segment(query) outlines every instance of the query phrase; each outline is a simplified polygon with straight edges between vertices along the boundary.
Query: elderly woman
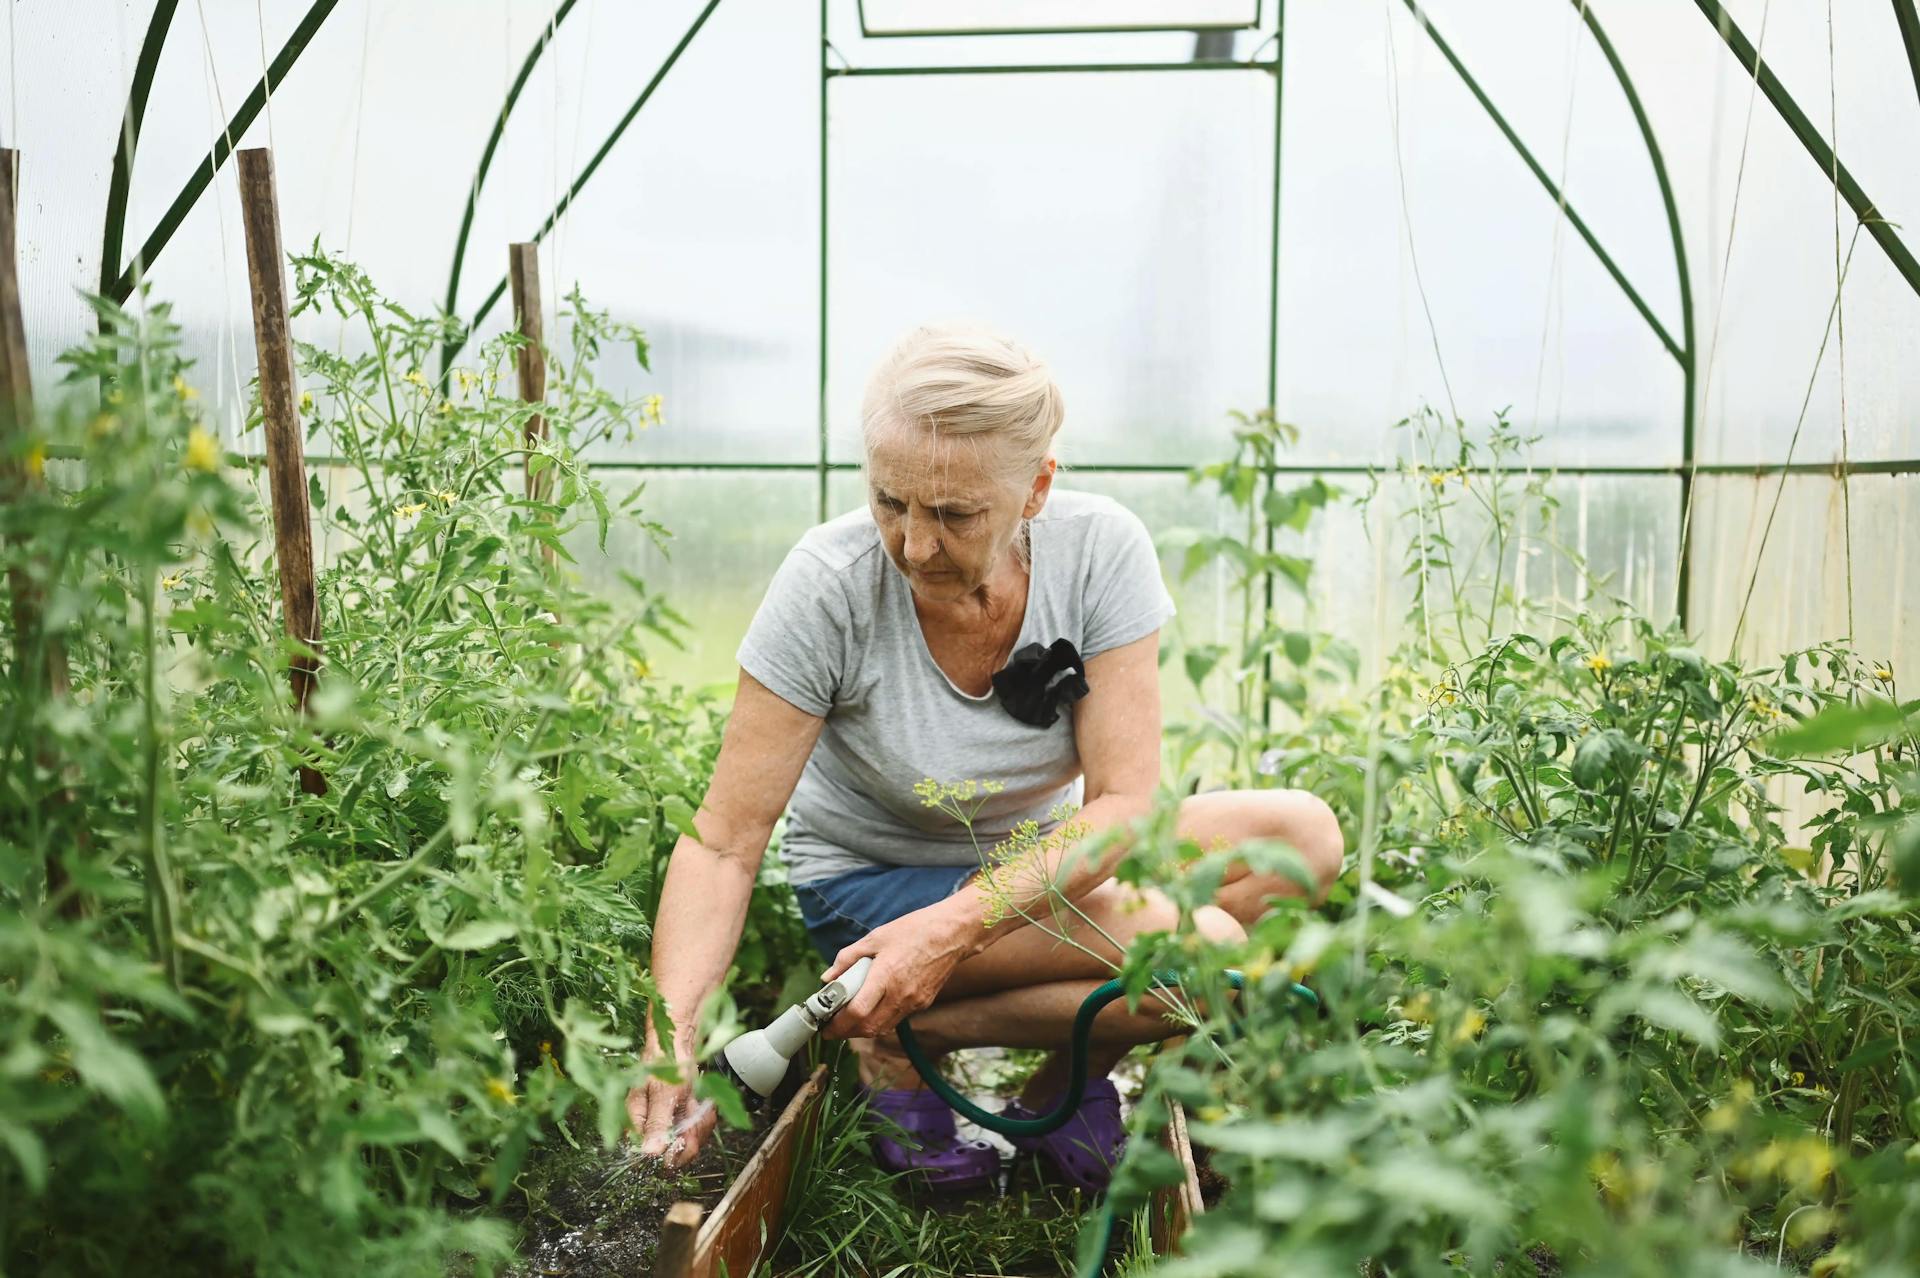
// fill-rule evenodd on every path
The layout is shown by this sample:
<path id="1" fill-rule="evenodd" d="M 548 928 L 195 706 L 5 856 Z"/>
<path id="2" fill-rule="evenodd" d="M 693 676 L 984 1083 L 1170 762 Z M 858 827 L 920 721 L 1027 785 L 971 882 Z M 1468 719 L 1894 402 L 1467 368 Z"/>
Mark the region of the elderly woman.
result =
<path id="1" fill-rule="evenodd" d="M 783 853 L 807 926 L 835 976 L 862 955 L 875 960 L 864 988 L 828 1031 L 853 1040 L 872 1108 L 912 1134 L 910 1142 L 876 1138 L 878 1160 L 948 1190 L 988 1184 L 999 1168 L 990 1146 L 957 1140 L 953 1113 L 919 1079 L 891 1033 L 909 1015 L 923 1046 L 939 1053 L 977 1045 L 1062 1047 L 1081 1000 L 1122 958 L 1111 942 L 1174 924 L 1172 902 L 1113 881 L 1119 841 L 1095 859 L 1056 839 L 1035 874 L 982 883 L 978 852 L 1030 818 L 1052 832 L 1061 804 L 1081 804 L 1072 820 L 1096 831 L 1145 815 L 1160 779 L 1159 629 L 1174 614 L 1145 525 L 1112 499 L 1053 488 L 1063 398 L 1044 365 L 1015 343 L 975 331 L 918 329 L 874 372 L 862 406 L 869 506 L 808 531 L 781 565 L 739 649 L 739 688 L 712 781 L 694 824 L 672 853 L 654 931 L 653 973 L 676 1026 L 673 1044 L 646 1043 L 648 1057 L 692 1058 L 695 1012 L 726 974 L 775 820 L 788 814 Z M 1109 1069 L 1133 1046 L 1176 1032 L 1163 1013 L 1112 1006 L 1097 1019 L 1092 1077 L 1076 1119 L 1051 1136 L 1015 1141 L 1085 1189 L 1103 1188 L 1125 1138 Z M 1277 838 L 1297 848 L 1322 891 L 1341 870 L 1343 839 L 1328 805 L 1303 791 L 1268 790 L 1197 793 L 1181 802 L 1177 830 L 1205 846 Z M 696 1151 L 712 1116 L 669 1142 L 689 1109 L 689 1087 L 653 1080 L 628 1099 L 644 1152 L 685 1160 Z M 1235 864 L 1197 926 L 1230 940 L 1296 882 Z M 950 814 L 924 806 L 914 787 L 925 778 L 999 781 L 967 829 Z M 1045 1112 L 1065 1089 L 1064 1053 L 1040 1068 L 1009 1113 Z M 1048 892 L 1065 893 L 1085 916 L 1069 943 L 1046 917 Z"/>

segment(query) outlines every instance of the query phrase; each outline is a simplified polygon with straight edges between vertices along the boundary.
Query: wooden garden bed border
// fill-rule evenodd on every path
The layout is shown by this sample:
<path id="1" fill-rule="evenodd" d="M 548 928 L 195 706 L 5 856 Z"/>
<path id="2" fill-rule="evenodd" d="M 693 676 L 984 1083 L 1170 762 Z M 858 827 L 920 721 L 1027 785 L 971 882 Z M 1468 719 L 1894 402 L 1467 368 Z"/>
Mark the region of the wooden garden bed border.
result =
<path id="1" fill-rule="evenodd" d="M 720 1201 L 709 1212 L 696 1202 L 676 1202 L 666 1213 L 654 1269 L 654 1278 L 741 1278 L 753 1272 L 767 1244 L 777 1237 L 802 1139 L 815 1121 L 828 1085 L 827 1066 L 819 1066 L 790 1101 Z M 1158 1255 L 1172 1254 L 1192 1222 L 1204 1212 L 1184 1111 L 1178 1102 L 1170 1102 L 1172 1112 L 1159 1138 L 1180 1163 L 1184 1174 L 1179 1184 L 1154 1191 L 1150 1209 L 1152 1247 Z"/>

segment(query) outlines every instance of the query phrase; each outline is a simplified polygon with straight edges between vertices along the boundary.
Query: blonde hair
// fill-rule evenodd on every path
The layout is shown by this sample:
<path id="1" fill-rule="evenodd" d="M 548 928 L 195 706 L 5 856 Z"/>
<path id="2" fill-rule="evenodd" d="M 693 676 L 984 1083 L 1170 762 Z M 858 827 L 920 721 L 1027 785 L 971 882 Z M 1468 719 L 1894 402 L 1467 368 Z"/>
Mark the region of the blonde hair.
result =
<path id="1" fill-rule="evenodd" d="M 1064 399 L 1046 364 L 1016 342 L 975 326 L 921 326 L 907 335 L 878 366 L 869 379 L 862 407 L 863 438 L 870 457 L 877 433 L 893 427 L 915 427 L 991 445 L 1000 462 L 992 468 L 1010 483 L 1026 480 L 1039 473 L 1065 417 Z"/>

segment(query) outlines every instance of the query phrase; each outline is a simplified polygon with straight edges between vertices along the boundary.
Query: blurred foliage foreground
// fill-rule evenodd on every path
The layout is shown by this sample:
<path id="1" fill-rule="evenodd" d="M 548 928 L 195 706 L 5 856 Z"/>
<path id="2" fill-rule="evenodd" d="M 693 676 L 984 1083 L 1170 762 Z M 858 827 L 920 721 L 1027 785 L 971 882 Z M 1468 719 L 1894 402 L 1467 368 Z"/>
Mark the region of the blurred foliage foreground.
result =
<path id="1" fill-rule="evenodd" d="M 540 1146 L 619 1137 L 644 1017 L 658 1014 L 643 956 L 664 859 L 704 796 L 725 707 L 648 677 L 647 644 L 672 641 L 679 617 L 639 579 L 616 601 L 577 588 L 571 553 L 638 512 L 645 490 L 612 505 L 579 458 L 597 440 L 659 421 L 658 401 L 623 402 L 593 380 L 601 344 L 645 341 L 574 297 L 550 365 L 547 443 L 527 449 L 529 406 L 499 390 L 518 338 L 501 337 L 438 385 L 420 372 L 454 328 L 385 302 L 355 268 L 317 252 L 295 258 L 296 304 L 349 317 L 358 354 L 300 346 L 303 421 L 314 448 L 335 457 L 350 497 L 313 482 L 323 665 L 310 716 L 293 713 L 261 477 L 220 452 L 200 416 L 164 305 L 101 306 L 101 336 L 65 357 L 78 388 L 5 458 L 18 483 L 0 513 L 10 589 L 39 624 L 7 618 L 0 774 L 0 1264 L 10 1273 L 434 1273 L 507 1263 Z M 1348 831 L 1349 870 L 1321 909 L 1281 903 L 1240 946 L 1213 947 L 1186 926 L 1136 942 L 1125 970 L 1243 968 L 1243 996 L 1212 990 L 1198 1031 L 1156 1059 L 1133 1124 L 1147 1133 L 1178 1097 L 1228 1189 L 1164 1274 L 1761 1273 L 1783 1260 L 1824 1275 L 1920 1273 L 1920 914 L 1920 795 L 1914 706 L 1897 701 L 1892 671 L 1828 644 L 1760 669 L 1712 659 L 1593 591 L 1572 608 L 1522 598 L 1504 568 L 1553 540 L 1543 481 L 1502 470 L 1525 446 L 1502 421 L 1477 441 L 1425 414 L 1405 424 L 1429 464 L 1413 469 L 1403 565 L 1415 588 L 1408 642 L 1363 680 L 1355 650 L 1268 607 L 1311 577 L 1303 537 L 1338 492 L 1322 482 L 1281 489 L 1270 465 L 1291 434 L 1268 416 L 1241 418 L 1234 455 L 1192 474 L 1246 516 L 1246 533 L 1189 538 L 1186 570 L 1225 563 L 1245 605 L 1232 643 L 1168 645 L 1208 708 L 1168 733 L 1178 784 L 1300 785 L 1333 801 Z M 1209 899 L 1229 859 L 1172 837 L 1170 802 L 1142 826 L 1119 872 L 1193 907 Z M 761 995 L 811 955 L 771 858 L 733 983 Z M 1173 1172 L 1164 1151 L 1138 1139 L 1115 1185 L 1123 1213 Z M 1294 978 L 1321 992 L 1317 1016 L 1289 1001 Z M 301 763 L 327 778 L 324 796 L 297 793 Z M 1790 789 L 1812 804 L 1811 825 L 1782 815 Z M 1285 867 L 1279 847 L 1239 853 Z"/>
<path id="2" fill-rule="evenodd" d="M 40 603 L 42 627 L 9 635 L 0 770 L 0 1268 L 8 1272 L 433 1273 L 462 1255 L 484 1266 L 511 1256 L 515 1231 L 484 1208 L 506 1202 L 533 1145 L 570 1139 L 577 1108 L 610 1144 L 619 1134 L 650 994 L 645 942 L 665 856 L 703 798 L 725 708 L 649 679 L 646 644 L 672 636 L 678 617 L 638 579 L 618 602 L 578 591 L 564 565 L 620 518 L 577 457 L 596 440 L 659 420 L 658 401 L 620 402 L 592 376 L 602 342 L 646 353 L 643 337 L 572 299 L 565 350 L 551 352 L 546 443 L 530 456 L 523 437 L 532 409 L 500 386 L 520 338 L 500 338 L 438 388 L 421 373 L 450 329 L 385 302 L 354 267 L 318 254 L 295 258 L 295 306 L 346 315 L 361 355 L 298 347 L 309 451 L 336 455 L 349 497 L 312 482 L 323 664 L 309 717 L 292 712 L 263 475 L 221 454 L 203 421 L 164 304 L 128 312 L 101 302 L 102 336 L 65 357 L 78 388 L 9 459 L 32 482 L 4 507 L 7 567 Z M 802 942 L 788 897 L 760 892 L 743 958 L 781 967 Z M 299 795 L 292 769 L 304 761 L 327 779 L 325 796 Z M 62 649 L 71 691 L 50 695 L 44 671 Z M 544 500 L 524 496 L 529 467 L 546 482 Z"/>

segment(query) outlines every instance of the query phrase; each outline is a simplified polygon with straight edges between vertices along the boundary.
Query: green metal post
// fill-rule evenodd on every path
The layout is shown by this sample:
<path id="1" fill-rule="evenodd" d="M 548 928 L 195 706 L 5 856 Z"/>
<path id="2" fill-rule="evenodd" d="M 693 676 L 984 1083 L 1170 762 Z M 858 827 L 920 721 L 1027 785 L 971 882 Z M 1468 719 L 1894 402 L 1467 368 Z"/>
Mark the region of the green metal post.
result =
<path id="1" fill-rule="evenodd" d="M 820 34 L 819 127 L 819 215 L 817 417 L 818 475 L 817 511 L 819 523 L 828 520 L 829 432 L 827 395 L 828 361 L 829 142 L 828 93 L 828 0 L 820 0 L 819 11 Z"/>
<path id="2" fill-rule="evenodd" d="M 1676 588 L 1676 614 L 1684 631 L 1691 622 L 1691 541 L 1690 518 L 1696 454 L 1696 404 L 1697 350 L 1690 274 L 1676 202 L 1663 157 L 1644 106 L 1623 63 L 1591 9 L 1589 0 L 1571 0 L 1582 16 L 1627 99 L 1651 161 L 1661 196 L 1674 251 L 1682 317 L 1682 362 L 1684 392 L 1680 494 L 1681 519 Z"/>
<path id="3" fill-rule="evenodd" d="M 1273 82 L 1274 100 L 1269 252 L 1269 339 L 1267 345 L 1267 371 L 1266 400 L 1269 413 L 1278 421 L 1277 385 L 1280 302 L 1280 239 L 1282 175 L 1282 131 L 1284 98 L 1285 0 L 1276 0 L 1275 51 L 1273 57 Z M 1272 653 L 1270 649 L 1263 654 L 1262 705 L 1262 727 L 1271 726 Z M 1263 628 L 1272 618 L 1276 586 L 1274 569 L 1265 570 L 1263 588 L 1264 603 Z M 1264 544 L 1269 557 L 1276 551 L 1276 532 L 1262 504 L 1261 519 L 1265 529 Z M 1275 491 L 1277 471 L 1274 458 L 1270 458 L 1263 484 L 1268 495 Z"/>

